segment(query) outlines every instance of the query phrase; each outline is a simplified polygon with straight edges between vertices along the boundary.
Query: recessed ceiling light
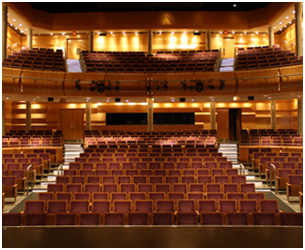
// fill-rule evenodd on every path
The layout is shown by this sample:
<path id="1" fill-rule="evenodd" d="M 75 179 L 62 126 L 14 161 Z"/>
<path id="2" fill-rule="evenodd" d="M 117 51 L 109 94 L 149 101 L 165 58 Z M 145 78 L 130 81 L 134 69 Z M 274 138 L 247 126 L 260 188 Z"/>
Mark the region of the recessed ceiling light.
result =
<path id="1" fill-rule="evenodd" d="M 26 32 L 28 29 L 25 29 Z"/>
<path id="2" fill-rule="evenodd" d="M 176 100 L 172 99 L 170 100 L 173 102 Z"/>
<path id="3" fill-rule="evenodd" d="M 191 99 L 192 103 L 194 100 L 195 99 Z"/>
<path id="4" fill-rule="evenodd" d="M 233 7 L 237 7 L 237 5 L 235 4 L 233 4 Z"/>
<path id="5" fill-rule="evenodd" d="M 282 23 L 283 22 L 279 22 L 280 26 Z"/>
<path id="6" fill-rule="evenodd" d="M 235 34 L 235 31 L 232 31 L 232 34 Z"/>
<path id="7" fill-rule="evenodd" d="M 129 101 L 130 100 L 126 100 L 127 104 Z"/>
<path id="8" fill-rule="evenodd" d="M 275 29 L 276 29 L 276 27 L 272 27 Z"/>
<path id="9" fill-rule="evenodd" d="M 289 19 L 288 15 L 287 17 L 286 15 L 286 19 Z"/>
<path id="10" fill-rule="evenodd" d="M 247 34 L 247 32 L 244 32 L 244 34 Z"/>
<path id="11" fill-rule="evenodd" d="M 211 99 L 212 103 L 214 100 L 215 99 Z"/>
<path id="12" fill-rule="evenodd" d="M 9 97 L 6 97 L 6 100 L 9 100 Z"/>
<path id="13" fill-rule="evenodd" d="M 271 98 L 272 97 L 268 97 L 269 101 Z"/>
<path id="14" fill-rule="evenodd" d="M 289 21 L 289 25 L 290 24 L 293 22 Z"/>
<path id="15" fill-rule="evenodd" d="M 16 19 L 11 20 L 14 21 L 16 21 Z"/>
<path id="16" fill-rule="evenodd" d="M 23 24 L 19 24 L 20 28 L 22 25 Z"/>
<path id="17" fill-rule="evenodd" d="M 172 32 L 171 35 L 174 35 L 175 33 L 176 32 Z"/>
<path id="18" fill-rule="evenodd" d="M 109 102 L 109 99 L 107 99 L 106 102 Z"/>
<path id="19" fill-rule="evenodd" d="M 292 10 L 292 13 L 296 13 L 295 9 L 293 12 Z"/>
<path id="20" fill-rule="evenodd" d="M 13 26 L 13 24 L 10 24 L 10 26 Z"/>
<path id="21" fill-rule="evenodd" d="M 62 33 L 62 35 L 65 35 L 65 33 Z"/>

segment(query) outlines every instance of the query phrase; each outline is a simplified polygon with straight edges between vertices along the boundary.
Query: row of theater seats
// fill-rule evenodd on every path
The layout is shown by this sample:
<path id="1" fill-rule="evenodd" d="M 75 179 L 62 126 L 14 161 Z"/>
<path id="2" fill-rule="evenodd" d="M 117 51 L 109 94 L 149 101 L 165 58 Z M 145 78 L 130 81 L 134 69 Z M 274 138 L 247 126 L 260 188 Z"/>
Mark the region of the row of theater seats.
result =
<path id="1" fill-rule="evenodd" d="M 283 51 L 282 48 L 259 48 L 255 49 L 239 50 L 236 59 L 236 70 L 247 70 L 263 68 L 269 68 L 283 66 L 287 66 L 299 64 L 303 64 L 303 58 L 297 58 L 293 52 L 292 54 L 289 50 L 287 51 Z"/>
<path id="2" fill-rule="evenodd" d="M 241 135 L 258 135 L 262 136 L 267 135 L 290 135 L 297 134 L 297 130 L 291 129 L 276 129 L 278 130 L 270 129 L 252 129 L 248 130 L 246 129 L 242 129 L 241 131 Z"/>
<path id="3" fill-rule="evenodd" d="M 48 49 L 40 48 L 42 49 L 35 48 L 31 50 L 22 50 L 18 53 L 14 53 L 7 58 L 3 60 L 2 66 L 7 67 L 12 67 L 39 70 L 65 71 L 65 61 L 63 57 L 63 51 L 57 49 L 56 52 L 52 49 Z"/>
<path id="4" fill-rule="evenodd" d="M 301 136 L 286 136 L 281 138 L 281 137 L 276 136 L 270 137 L 272 136 L 257 137 L 251 136 L 253 137 L 240 137 L 239 141 L 241 145 L 253 145 L 272 146 L 303 146 L 303 137 Z"/>
<path id="5" fill-rule="evenodd" d="M 196 200 L 181 199 L 175 200 L 170 199 L 166 200 L 134 200 L 136 201 L 128 200 L 95 200 L 91 201 L 87 199 L 72 199 L 68 202 L 67 200 L 50 200 L 46 201 L 42 200 L 34 201 L 26 201 L 25 204 L 24 213 L 41 213 L 45 212 L 50 213 L 64 213 L 68 212 L 72 213 L 93 212 L 93 213 L 118 212 L 126 213 L 133 212 L 171 212 L 175 213 L 180 212 L 195 212 L 198 214 L 202 212 L 246 212 L 250 213 L 257 212 L 272 212 L 279 213 L 278 200 L 261 199 L 260 201 L 249 199 L 240 199 L 239 201 L 227 199 L 220 199 L 217 201 L 211 199 L 207 200 L 200 199 Z"/>
<path id="6" fill-rule="evenodd" d="M 126 214 L 117 212 L 113 213 L 107 212 L 103 214 L 97 213 L 57 213 L 53 214 L 41 213 L 27 213 L 23 214 L 19 213 L 6 213 L 2 214 L 2 226 L 32 226 L 55 225 L 139 225 L 266 225 L 289 226 L 303 226 L 303 213 L 272 213 L 268 212 L 260 213 L 230 212 L 232 213 L 210 212 L 203 212 L 199 214 L 190 212 L 179 212 L 176 214 L 169 212 L 155 212 L 151 213 L 141 212 L 131 212 Z"/>
<path id="7" fill-rule="evenodd" d="M 14 137 L 12 136 L 16 135 L 20 137 L 21 136 L 29 135 L 32 136 L 32 137 L 37 135 L 42 136 L 62 136 L 62 131 L 60 130 L 54 130 L 56 131 L 50 130 L 29 130 L 29 132 L 28 132 L 21 130 L 9 130 L 11 131 L 5 134 L 8 136 Z"/>
<path id="8" fill-rule="evenodd" d="M 215 129 L 211 129 L 209 130 L 184 130 L 164 131 L 149 131 L 151 132 L 143 131 L 139 131 L 135 130 L 133 131 L 113 130 L 100 130 L 102 131 L 94 130 L 86 130 L 84 131 L 84 135 L 90 135 L 115 136 L 121 136 L 125 135 L 132 136 L 140 136 L 138 135 L 145 136 L 157 136 L 162 135 L 171 137 L 172 136 L 188 136 L 195 135 L 193 136 L 202 135 L 217 135 L 217 131 Z"/>
<path id="9" fill-rule="evenodd" d="M 61 137 L 52 137 L 42 138 L 38 137 L 36 138 L 34 137 L 30 139 L 28 138 L 2 138 L 2 147 L 8 148 L 11 147 L 45 147 L 54 146 L 56 147 L 61 146 L 63 145 L 63 141 Z"/>
<path id="10" fill-rule="evenodd" d="M 95 53 L 84 51 L 82 53 L 82 61 L 86 68 L 87 72 L 102 72 L 106 71 L 117 72 L 173 72 L 196 71 L 213 71 L 219 55 L 219 51 L 211 52 L 190 52 L 184 51 L 187 53 L 160 53 L 153 56 L 146 55 L 143 53 L 138 53 L 136 54 L 127 52 L 123 53 L 113 53 L 101 52 Z"/>
<path id="11" fill-rule="evenodd" d="M 294 156 L 292 157 L 296 156 L 300 157 L 299 152 L 272 152 L 272 149 L 269 147 L 258 147 L 254 148 L 249 148 L 248 151 L 248 162 L 251 163 L 252 163 L 254 155 L 254 153 L 262 153 L 264 154 L 262 155 L 259 154 L 258 157 L 267 156 L 273 156 L 271 157 L 277 156 L 281 156 L 285 157 Z"/>

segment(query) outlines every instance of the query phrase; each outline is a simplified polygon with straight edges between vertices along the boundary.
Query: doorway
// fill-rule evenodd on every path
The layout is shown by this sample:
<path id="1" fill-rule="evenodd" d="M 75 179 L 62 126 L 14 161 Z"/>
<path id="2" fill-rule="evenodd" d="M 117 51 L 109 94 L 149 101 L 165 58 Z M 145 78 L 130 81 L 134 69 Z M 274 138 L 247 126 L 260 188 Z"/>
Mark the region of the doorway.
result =
<path id="1" fill-rule="evenodd" d="M 67 53 L 66 58 L 69 59 L 80 59 L 80 52 L 83 50 L 88 50 L 89 46 L 89 39 L 82 39 L 74 38 L 70 38 L 68 39 L 67 40 Z"/>
<path id="2" fill-rule="evenodd" d="M 229 109 L 229 139 L 232 141 L 238 141 L 240 133 L 241 133 L 242 123 L 241 119 L 242 115 L 242 110 L 240 109 Z"/>
<path id="3" fill-rule="evenodd" d="M 84 110 L 80 109 L 63 109 L 61 110 L 60 111 L 60 124 L 63 135 L 63 139 L 66 140 L 79 140 L 83 139 L 84 127 Z"/>
<path id="4" fill-rule="evenodd" d="M 234 58 L 234 46 L 235 42 L 234 41 L 234 37 L 223 37 L 223 45 L 222 58 Z"/>

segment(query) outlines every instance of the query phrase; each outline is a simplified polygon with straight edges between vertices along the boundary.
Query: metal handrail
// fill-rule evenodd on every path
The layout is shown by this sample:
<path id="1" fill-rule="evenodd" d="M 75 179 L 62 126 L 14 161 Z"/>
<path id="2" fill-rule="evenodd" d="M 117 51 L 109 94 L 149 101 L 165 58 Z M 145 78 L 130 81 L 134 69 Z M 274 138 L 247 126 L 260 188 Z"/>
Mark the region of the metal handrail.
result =
<path id="1" fill-rule="evenodd" d="M 244 176 L 245 172 L 245 167 L 243 163 L 240 163 L 240 174 L 242 175 L 243 174 Z"/>
<path id="2" fill-rule="evenodd" d="M 63 164 L 61 164 L 59 165 L 57 171 L 58 169 L 58 175 L 63 175 Z"/>
<path id="3" fill-rule="evenodd" d="M 277 193 L 277 188 L 278 190 L 277 186 L 276 177 L 276 167 L 275 165 L 271 163 L 269 166 L 269 180 L 270 192 L 272 188 L 272 180 L 271 176 L 272 178 L 271 174 L 272 175 L 271 171 L 273 170 L 274 172 L 274 176 L 273 174 L 275 185 L 275 193 Z"/>
<path id="4" fill-rule="evenodd" d="M 33 169 L 34 171 L 33 166 L 32 164 L 28 166 L 27 169 L 27 183 L 26 181 L 27 185 L 26 184 L 27 188 L 27 196 L 29 193 L 29 175 L 30 171 L 29 171 L 31 167 L 32 169 L 32 171 Z M 32 179 L 32 181 L 31 184 L 33 181 Z M 33 175 L 32 176 L 33 178 Z M 33 190 L 33 187 L 32 188 Z"/>

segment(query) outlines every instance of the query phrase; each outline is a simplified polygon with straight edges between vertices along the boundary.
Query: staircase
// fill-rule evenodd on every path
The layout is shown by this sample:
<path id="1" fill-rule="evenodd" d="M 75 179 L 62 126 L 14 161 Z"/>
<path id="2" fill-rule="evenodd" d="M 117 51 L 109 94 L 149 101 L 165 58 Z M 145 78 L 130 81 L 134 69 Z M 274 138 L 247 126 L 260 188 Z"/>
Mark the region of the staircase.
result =
<path id="1" fill-rule="evenodd" d="M 233 72 L 234 70 L 234 64 L 235 58 L 224 58 L 226 59 L 222 59 L 221 62 L 219 69 L 219 72 Z"/>
<path id="2" fill-rule="evenodd" d="M 81 67 L 80 60 L 74 59 L 66 59 L 66 62 L 67 72 L 78 72 L 82 73 L 82 69 Z"/>
<path id="3" fill-rule="evenodd" d="M 81 152 L 82 154 L 84 151 L 84 150 L 81 143 L 72 142 L 70 143 L 64 143 L 64 154 L 63 169 L 68 169 L 69 167 L 69 163 L 74 161 L 76 157 L 79 157 Z"/>
<path id="4" fill-rule="evenodd" d="M 233 168 L 239 168 L 240 166 L 238 159 L 238 147 L 237 143 L 232 142 L 230 143 L 219 143 L 219 147 L 218 152 L 221 152 L 224 157 L 227 157 L 227 160 L 232 162 L 233 166 Z"/>

